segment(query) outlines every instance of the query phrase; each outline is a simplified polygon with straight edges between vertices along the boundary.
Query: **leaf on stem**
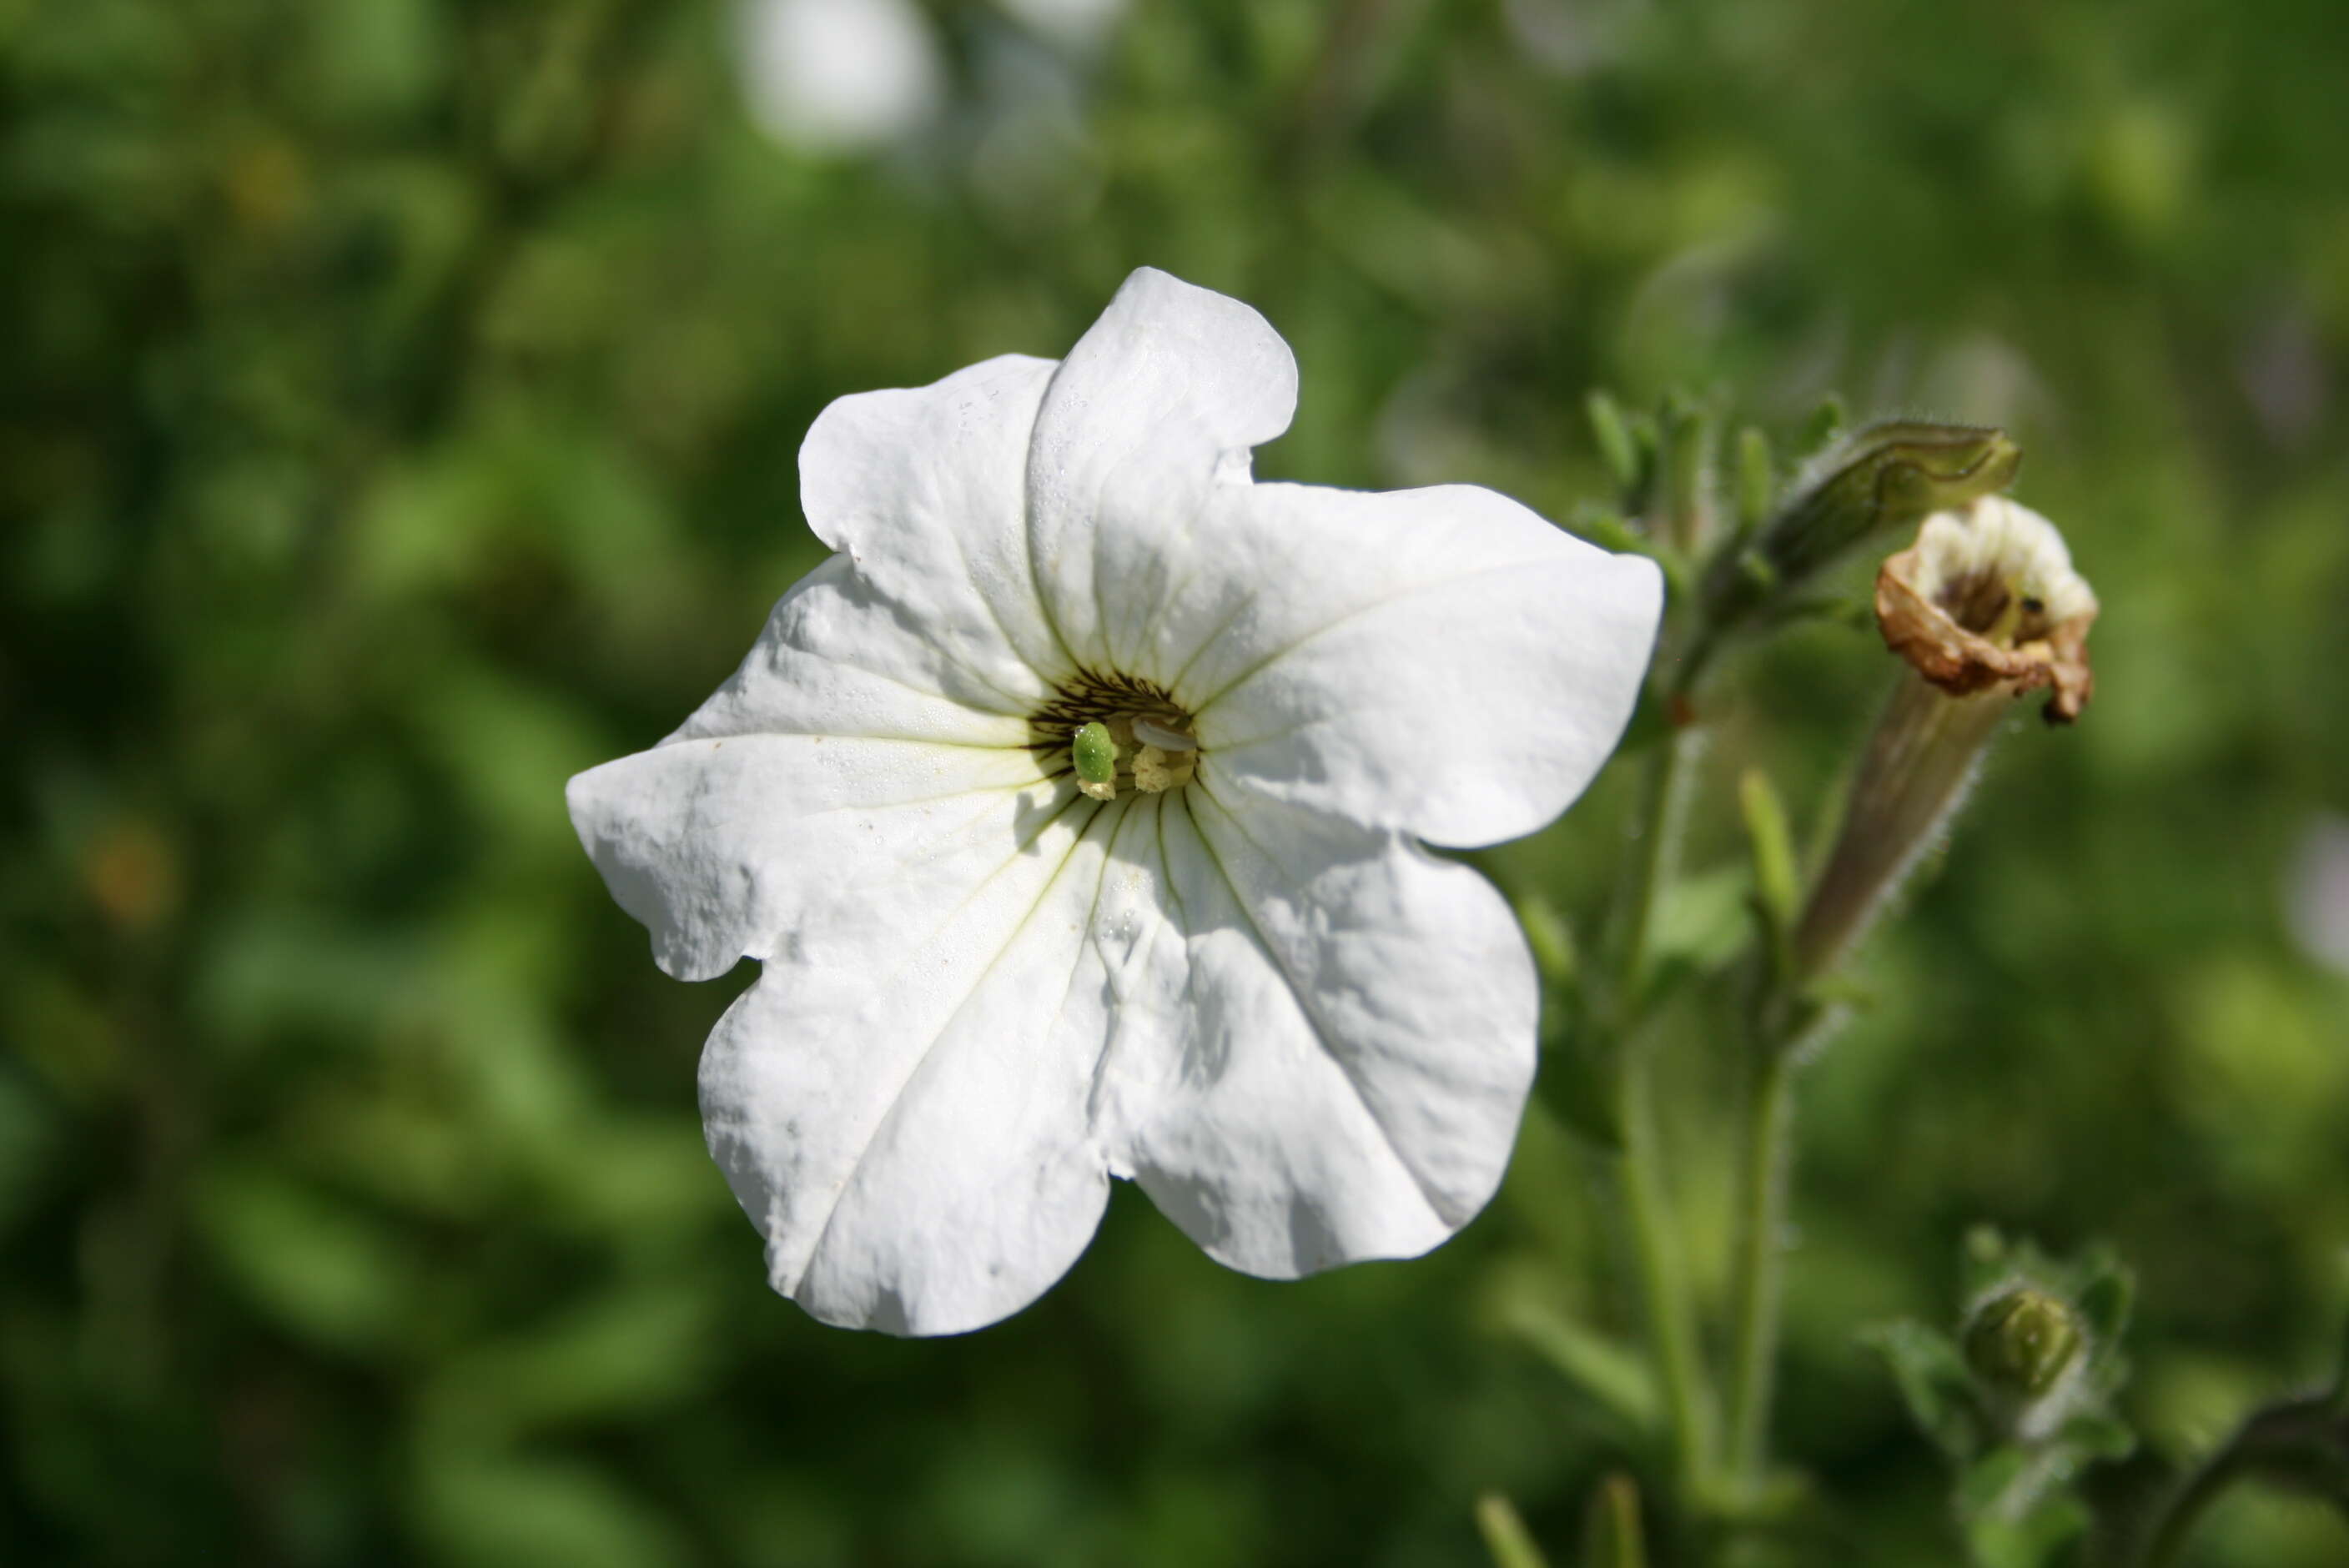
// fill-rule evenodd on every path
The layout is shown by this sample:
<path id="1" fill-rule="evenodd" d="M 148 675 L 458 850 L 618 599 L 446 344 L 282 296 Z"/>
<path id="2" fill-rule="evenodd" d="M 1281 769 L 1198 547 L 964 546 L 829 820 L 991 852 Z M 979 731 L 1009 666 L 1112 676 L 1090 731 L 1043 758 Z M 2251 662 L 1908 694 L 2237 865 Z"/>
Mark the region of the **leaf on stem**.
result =
<path id="1" fill-rule="evenodd" d="M 1492 1305 L 1496 1326 L 1522 1342 L 1637 1438 L 1651 1438 L 1661 1431 L 1662 1396 L 1644 1357 L 1611 1336 L 1583 1325 L 1537 1293 L 1528 1281 L 1506 1284 L 1496 1293 Z"/>
<path id="2" fill-rule="evenodd" d="M 1862 1339 L 1885 1357 L 1911 1418 L 1921 1432 L 1953 1460 L 1965 1461 L 1978 1450 L 1982 1435 L 1971 1388 L 1971 1377 L 1957 1346 L 1948 1336 L 1922 1324 L 1906 1319 L 1883 1324 L 1863 1332 Z"/>
<path id="3" fill-rule="evenodd" d="M 1606 1477 L 1593 1494 L 1587 1517 L 1581 1562 L 1583 1568 L 1646 1568 L 1647 1561 L 1638 1486 L 1630 1475 L 1618 1471 Z"/>
<path id="4" fill-rule="evenodd" d="M 1512 1503 L 1499 1492 L 1487 1492 L 1477 1500 L 1475 1511 L 1476 1523 L 1496 1568 L 1547 1568 L 1547 1561 Z"/>

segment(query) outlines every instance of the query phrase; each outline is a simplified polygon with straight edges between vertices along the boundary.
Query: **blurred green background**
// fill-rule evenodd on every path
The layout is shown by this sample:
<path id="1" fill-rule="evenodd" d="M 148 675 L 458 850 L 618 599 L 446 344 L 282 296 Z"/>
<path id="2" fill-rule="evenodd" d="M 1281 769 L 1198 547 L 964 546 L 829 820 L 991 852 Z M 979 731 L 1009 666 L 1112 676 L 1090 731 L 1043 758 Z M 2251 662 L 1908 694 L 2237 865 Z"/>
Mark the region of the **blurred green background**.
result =
<path id="1" fill-rule="evenodd" d="M 1783 1447 L 1817 1476 L 1847 1536 L 1835 1561 L 1952 1562 L 1938 1470 L 1856 1332 L 1897 1313 L 1945 1319 L 1968 1223 L 2118 1245 L 2144 1286 L 2129 1409 L 2151 1445 L 2112 1485 L 2144 1484 L 2222 1435 L 2243 1408 L 2323 1371 L 2349 1289 L 2349 48 L 2336 0 L 1996 0 L 1967 7 L 1754 0 L 1053 0 L 750 13 L 697 0 L 0 0 L 0 1557 L 14 1564 L 1474 1564 L 1473 1497 L 1501 1487 L 1562 1547 L 1614 1437 L 1499 1320 L 1537 1310 L 1610 1331 L 1633 1322 L 1588 1154 L 1537 1112 L 1502 1201 L 1438 1255 L 1281 1287 L 1223 1273 L 1125 1191 L 1072 1277 L 1025 1315 L 967 1340 L 906 1344 L 821 1328 L 765 1289 L 756 1240 L 702 1151 L 692 1088 L 700 1037 L 744 981 L 669 983 L 579 853 L 560 803 L 569 772 L 657 739 L 733 666 L 771 602 L 820 555 L 796 511 L 795 445 L 825 401 L 1011 351 L 1060 354 L 1140 263 L 1247 298 L 1297 348 L 1303 407 L 1258 472 L 1365 487 L 1473 480 L 1564 517 L 1602 483 L 1578 411 L 1588 388 L 1722 387 L 1734 414 L 1785 436 L 1831 387 L 1856 407 L 2006 423 L 2030 452 L 2019 494 L 2062 523 L 2102 598 L 2099 700 L 2076 731 L 2008 738 L 1945 863 L 1863 965 L 1878 1000 L 1806 1078 Z M 1725 783 L 1760 759 L 1807 817 L 1864 730 L 1891 670 L 1872 635 L 1826 627 L 1744 665 L 1706 770 L 1699 857 L 1732 855 Z M 1557 828 L 1483 859 L 1504 885 L 1587 912 L 1604 892 L 1627 782 L 1612 774 Z M 1709 1251 L 1726 1224 L 1725 1046 L 1696 1026 L 1677 1045 L 1680 1197 Z M 2190 1561 L 2276 1568 L 2349 1563 L 2349 1531 L 2313 1503 L 2248 1497 L 2221 1508 Z"/>

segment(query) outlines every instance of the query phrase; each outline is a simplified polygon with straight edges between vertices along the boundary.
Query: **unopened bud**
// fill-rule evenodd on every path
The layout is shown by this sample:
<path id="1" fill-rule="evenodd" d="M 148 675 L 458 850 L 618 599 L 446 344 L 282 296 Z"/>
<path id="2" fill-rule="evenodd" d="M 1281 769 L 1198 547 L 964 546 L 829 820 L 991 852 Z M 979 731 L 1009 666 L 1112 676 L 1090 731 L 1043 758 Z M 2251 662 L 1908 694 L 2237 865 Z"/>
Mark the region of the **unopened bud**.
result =
<path id="1" fill-rule="evenodd" d="M 2004 1396 L 2024 1401 L 2037 1399 L 2052 1390 L 2081 1353 L 2085 1337 L 2076 1315 L 2067 1303 L 2033 1286 L 2019 1285 L 1990 1299 L 1976 1309 L 1963 1330 L 1963 1350 L 1969 1367 L 1985 1384 Z"/>
<path id="2" fill-rule="evenodd" d="M 1995 428 L 1899 422 L 1877 425 L 1838 443 L 1810 465 L 1809 472 L 1751 545 L 1718 561 L 1704 588 L 1711 618 L 1719 624 L 1736 620 L 1769 595 L 1795 585 L 1872 536 L 1911 525 L 1933 512 L 1963 505 L 2011 484 L 2021 462 L 2021 449 Z"/>

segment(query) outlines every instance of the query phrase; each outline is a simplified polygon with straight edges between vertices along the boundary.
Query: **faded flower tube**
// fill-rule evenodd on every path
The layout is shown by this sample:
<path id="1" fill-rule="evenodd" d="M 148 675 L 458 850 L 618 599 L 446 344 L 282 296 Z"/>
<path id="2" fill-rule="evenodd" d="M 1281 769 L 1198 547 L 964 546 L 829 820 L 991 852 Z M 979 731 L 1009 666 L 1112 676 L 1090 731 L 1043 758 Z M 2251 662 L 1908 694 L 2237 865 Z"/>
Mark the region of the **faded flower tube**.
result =
<path id="1" fill-rule="evenodd" d="M 2050 693 L 2042 712 L 2051 725 L 2076 720 L 2094 689 L 2085 640 L 2099 606 L 2087 583 L 2074 569 L 2061 534 L 2045 518 L 2003 496 L 1992 495 L 1926 519 L 1913 545 L 1885 561 L 1877 581 L 1874 609 L 1886 643 L 1909 666 L 1868 743 L 1850 793 L 1840 834 L 1795 934 L 1795 968 L 1807 978 L 1824 975 L 1841 960 L 1961 802 L 2013 700 L 2044 687 Z"/>

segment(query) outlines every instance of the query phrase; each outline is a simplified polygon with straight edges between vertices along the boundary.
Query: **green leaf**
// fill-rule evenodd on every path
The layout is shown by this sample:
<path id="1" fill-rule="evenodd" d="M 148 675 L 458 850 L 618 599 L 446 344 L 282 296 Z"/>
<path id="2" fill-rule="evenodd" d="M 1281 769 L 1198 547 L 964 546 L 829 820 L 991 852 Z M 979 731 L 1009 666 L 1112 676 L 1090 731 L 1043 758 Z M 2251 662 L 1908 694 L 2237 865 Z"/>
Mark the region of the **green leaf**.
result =
<path id="1" fill-rule="evenodd" d="M 663 1280 L 627 1284 L 588 1300 L 578 1307 L 450 1357 L 425 1394 L 433 1416 L 474 1437 L 486 1433 L 502 1439 L 524 1430 L 581 1423 L 626 1419 L 676 1404 L 706 1384 L 722 1343 L 716 1331 L 714 1297 L 703 1280 Z"/>
<path id="2" fill-rule="evenodd" d="M 2035 1456 L 2030 1449 L 2019 1444 L 2010 1443 L 1998 1446 L 1966 1466 L 1960 1474 L 1953 1496 L 1961 1513 L 1966 1516 L 1986 1515 L 1998 1511 L 2034 1464 Z"/>
<path id="3" fill-rule="evenodd" d="M 1645 1357 L 1605 1334 L 1583 1325 L 1522 1283 L 1506 1287 L 1495 1301 L 1496 1324 L 1556 1368 L 1588 1398 L 1639 1435 L 1646 1436 L 1660 1430 L 1663 1405 Z"/>
<path id="4" fill-rule="evenodd" d="M 1737 450 L 1736 490 L 1738 535 L 1742 538 L 1753 534 L 1766 521 L 1775 501 L 1776 484 L 1774 458 L 1768 438 L 1759 429 L 1749 426 L 1739 433 Z"/>
<path id="5" fill-rule="evenodd" d="M 438 1560 L 458 1568 L 502 1568 L 521 1563 L 561 1563 L 568 1568 L 667 1568 L 689 1561 L 686 1543 L 675 1529 L 622 1481 L 601 1467 L 573 1460 L 536 1459 L 460 1449 L 440 1449 L 421 1479 L 419 1503 L 422 1523 Z"/>
<path id="6" fill-rule="evenodd" d="M 1475 1511 L 1477 1525 L 1495 1568 L 1547 1568 L 1547 1560 L 1513 1505 L 1502 1495 L 1495 1491 L 1478 1498 Z"/>
<path id="7" fill-rule="evenodd" d="M 2097 1413 L 2083 1413 L 2073 1417 L 2062 1427 L 2055 1440 L 2075 1450 L 2083 1460 L 2116 1460 L 2127 1458 L 2137 1448 L 2137 1437 L 2127 1423 L 2113 1416 Z"/>
<path id="8" fill-rule="evenodd" d="M 1516 911 L 1544 985 L 1569 995 L 1577 988 L 1578 974 L 1578 946 L 1570 925 L 1553 903 L 1537 892 L 1517 900 Z"/>
<path id="9" fill-rule="evenodd" d="M 1666 397 L 1659 422 L 1658 482 L 1651 519 L 1651 531 L 1659 531 L 1685 553 L 1702 552 L 1713 530 L 1712 481 L 1717 439 L 1715 417 L 1702 405 L 1678 393 Z"/>
<path id="10" fill-rule="evenodd" d="M 1604 390 L 1593 390 L 1586 400 L 1586 410 L 1601 459 L 1619 497 L 1628 502 L 1644 489 L 1644 466 L 1640 447 L 1618 401 Z"/>
<path id="11" fill-rule="evenodd" d="M 1837 395 L 1828 394 L 1808 417 L 1797 439 L 1797 450 L 1805 460 L 1816 457 L 1842 436 L 1848 424 L 1847 407 Z"/>
<path id="12" fill-rule="evenodd" d="M 1967 1532 L 1970 1552 L 1978 1568 L 2044 1568 L 2059 1552 L 2088 1529 L 2093 1518 L 2085 1505 L 2067 1494 L 2049 1497 L 2018 1519 L 1984 1518 L 1969 1522 Z"/>
<path id="13" fill-rule="evenodd" d="M 274 1171 L 241 1162 L 216 1166 L 199 1181 L 194 1197 L 197 1223 L 218 1264 L 265 1317 L 299 1338 L 348 1353 L 376 1353 L 396 1342 L 411 1312 L 418 1273 L 402 1237 L 360 1207 Z"/>
<path id="14" fill-rule="evenodd" d="M 1636 531 L 1619 510 L 1586 503 L 1576 508 L 1568 518 L 1568 531 L 1599 547 L 1618 553 L 1650 553 L 1651 542 Z"/>
<path id="15" fill-rule="evenodd" d="M 2100 1349 L 2117 1346 L 2128 1325 L 2134 1304 L 2134 1280 L 2132 1272 L 2109 1256 L 2097 1259 L 2090 1266 L 2095 1270 L 2077 1291 L 2076 1306 Z"/>
<path id="16" fill-rule="evenodd" d="M 1605 1478 L 1594 1492 L 1587 1512 L 1581 1563 L 1583 1568 L 1647 1568 L 1639 1489 L 1630 1475 L 1618 1471 Z"/>
<path id="17" fill-rule="evenodd" d="M 1798 914 L 1801 892 L 1797 862 L 1785 810 L 1765 771 L 1751 767 L 1740 777 L 1739 801 L 1750 854 L 1755 907 L 1763 921 L 1773 960 L 1783 969 L 1784 947 Z"/>
<path id="18" fill-rule="evenodd" d="M 1666 966 L 1677 962 L 1697 975 L 1715 971 L 1740 953 L 1749 931 L 1749 897 L 1753 885 L 1748 867 L 1733 862 L 1673 882 L 1658 901 L 1650 953 L 1660 975 Z"/>
<path id="19" fill-rule="evenodd" d="M 1922 1433 L 1952 1459 L 1966 1460 L 1979 1448 L 1982 1433 L 1968 1373 L 1959 1349 L 1949 1337 L 1914 1320 L 1899 1320 L 1865 1330 L 1861 1339 L 1886 1358 L 1911 1418 Z"/>

